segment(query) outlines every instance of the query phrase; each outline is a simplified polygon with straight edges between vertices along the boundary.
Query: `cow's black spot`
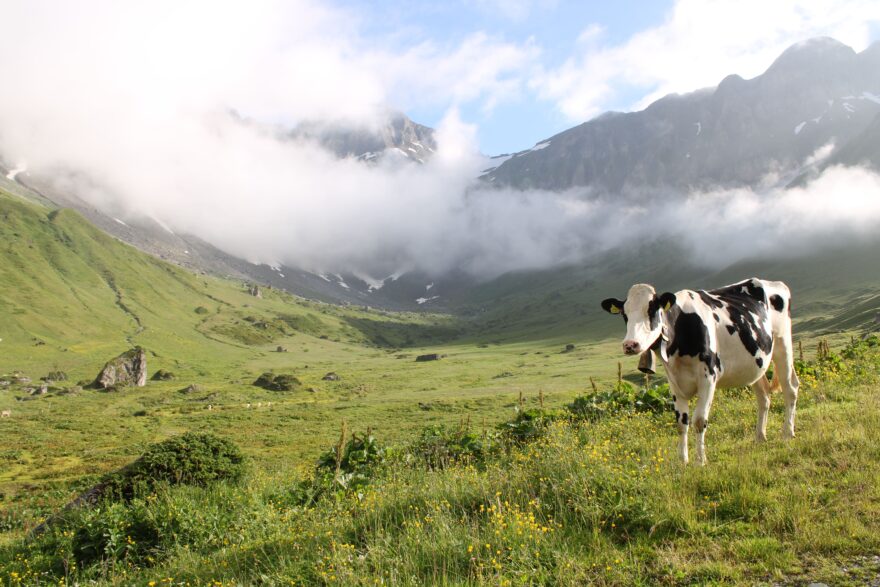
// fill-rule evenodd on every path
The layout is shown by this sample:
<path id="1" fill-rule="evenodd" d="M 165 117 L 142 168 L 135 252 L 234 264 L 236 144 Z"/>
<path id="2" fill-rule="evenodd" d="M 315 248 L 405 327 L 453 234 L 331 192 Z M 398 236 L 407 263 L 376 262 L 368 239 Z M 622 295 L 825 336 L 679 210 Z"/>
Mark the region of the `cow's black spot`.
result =
<path id="1" fill-rule="evenodd" d="M 756 359 L 756 363 L 759 368 L 762 368 L 763 366 L 763 358 L 761 357 L 757 357 Z"/>
<path id="2" fill-rule="evenodd" d="M 774 309 L 779 312 L 783 312 L 785 305 L 785 300 L 780 296 L 776 294 L 770 296 L 769 300 Z"/>
<path id="3" fill-rule="evenodd" d="M 680 413 L 676 408 L 674 411 L 676 417 L 675 421 L 678 422 L 679 422 L 681 414 Z"/>
<path id="4" fill-rule="evenodd" d="M 677 400 L 677 398 L 674 394 L 673 396 L 673 402 L 676 402 Z"/>
<path id="5" fill-rule="evenodd" d="M 698 292 L 698 294 L 704 303 L 711 308 L 716 309 L 721 309 L 725 306 L 720 300 L 713 296 L 708 292 L 702 290 Z"/>
<path id="6" fill-rule="evenodd" d="M 660 305 L 656 294 L 649 302 L 647 310 L 650 326 L 651 330 L 654 331 L 659 325 L 659 313 Z"/>
<path id="7" fill-rule="evenodd" d="M 713 316 L 715 320 L 715 321 L 720 323 L 720 317 L 717 313 L 713 312 Z"/>
<path id="8" fill-rule="evenodd" d="M 716 298 L 722 302 L 729 318 L 742 343 L 749 353 L 756 357 L 760 350 L 768 354 L 772 347 L 772 339 L 769 332 L 761 325 L 766 321 L 768 310 L 768 302 L 765 291 L 758 281 L 750 280 L 708 292 L 708 299 Z M 732 335 L 734 331 L 728 325 L 728 330 Z"/>
<path id="9" fill-rule="evenodd" d="M 692 300 L 695 299 L 693 292 L 689 292 L 689 296 Z"/>
<path id="10" fill-rule="evenodd" d="M 668 354 L 673 355 L 677 353 L 681 356 L 693 356 L 705 363 L 710 374 L 714 375 L 721 365 L 716 352 L 710 347 L 709 332 L 705 324 L 697 313 L 680 312 L 675 319 L 673 336 L 668 348 Z"/>
<path id="11" fill-rule="evenodd" d="M 688 414 L 685 412 L 681 414 L 681 423 L 684 425 L 688 425 Z"/>
<path id="12" fill-rule="evenodd" d="M 732 325 L 727 325 L 726 327 L 729 333 L 732 335 L 736 333 L 736 327 Z"/>

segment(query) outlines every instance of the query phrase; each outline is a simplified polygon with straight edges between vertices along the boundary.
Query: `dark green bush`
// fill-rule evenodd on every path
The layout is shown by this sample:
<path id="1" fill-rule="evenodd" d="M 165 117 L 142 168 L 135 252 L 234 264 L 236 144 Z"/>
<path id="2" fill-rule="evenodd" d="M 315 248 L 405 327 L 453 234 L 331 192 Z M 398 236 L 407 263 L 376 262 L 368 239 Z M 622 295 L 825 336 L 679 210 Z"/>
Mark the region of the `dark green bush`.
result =
<path id="1" fill-rule="evenodd" d="M 129 465 L 105 477 L 100 484 L 103 488 L 100 492 L 102 497 L 128 500 L 135 496 L 148 494 L 159 484 L 204 486 L 217 481 L 238 481 L 244 472 L 244 457 L 236 445 L 229 441 L 208 433 L 187 433 L 150 446 L 141 457 Z"/>
<path id="2" fill-rule="evenodd" d="M 287 374 L 275 374 L 268 372 L 262 374 L 254 381 L 253 385 L 272 391 L 292 391 L 297 387 L 301 386 L 301 382 L 297 377 Z"/>
<path id="3" fill-rule="evenodd" d="M 506 440 L 519 444 L 535 440 L 543 436 L 551 423 L 560 418 L 561 414 L 555 410 L 546 410 L 542 408 L 535 408 L 531 409 L 518 409 L 517 414 L 512 420 L 499 424 L 498 429 Z"/>
<path id="4" fill-rule="evenodd" d="M 367 486 L 376 474 L 380 466 L 385 463 L 388 452 L 370 433 L 360 435 L 354 433 L 348 441 L 325 451 L 317 461 L 313 477 L 295 484 L 290 490 L 272 496 L 272 500 L 292 506 L 312 506 L 320 499 L 328 495 L 344 495 L 350 492 L 358 492 Z"/>
<path id="5" fill-rule="evenodd" d="M 628 411 L 660 413 L 668 410 L 671 400 L 671 396 L 668 384 L 638 388 L 627 382 L 623 381 L 610 390 L 596 392 L 575 398 L 573 402 L 567 405 L 566 409 L 574 420 L 596 421 L 602 417 Z"/>

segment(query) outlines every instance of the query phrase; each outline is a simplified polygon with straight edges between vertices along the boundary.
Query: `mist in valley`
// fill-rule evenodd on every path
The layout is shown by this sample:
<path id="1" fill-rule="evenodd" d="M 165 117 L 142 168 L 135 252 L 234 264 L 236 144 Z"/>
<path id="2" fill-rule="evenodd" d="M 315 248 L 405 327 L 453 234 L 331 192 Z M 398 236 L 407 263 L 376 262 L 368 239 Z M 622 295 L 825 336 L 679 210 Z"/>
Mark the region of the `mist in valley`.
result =
<path id="1" fill-rule="evenodd" d="M 303 0 L 282 5 L 262 4 L 252 10 L 213 5 L 197 4 L 124 7 L 99 2 L 87 9 L 42 4 L 11 3 L 9 21 L 22 23 L 0 39 L 0 65 L 15 88 L 0 95 L 0 150 L 10 166 L 24 167 L 95 206 L 127 218 L 152 217 L 178 233 L 193 234 L 234 255 L 256 263 L 279 264 L 326 272 L 355 272 L 380 278 L 405 269 L 440 274 L 456 268 L 485 279 L 513 270 L 536 269 L 577 262 L 613 248 L 672 238 L 691 252 L 693 263 L 716 267 L 758 255 L 788 256 L 804 254 L 827 244 L 869 238 L 880 225 L 880 177 L 867 169 L 832 167 L 805 186 L 786 190 L 784 181 L 770 179 L 765 187 L 603 195 L 581 187 L 559 192 L 498 187 L 478 177 L 490 163 L 478 150 L 475 126 L 463 119 L 458 104 L 479 98 L 487 107 L 527 86 L 517 71 L 532 64 L 538 49 L 477 35 L 449 48 L 417 43 L 404 53 L 362 47 L 356 18 Z M 423 164 L 388 155 L 371 164 L 337 156 L 316 141 L 288 134 L 302 121 L 325 120 L 369 131 L 380 126 L 390 100 L 430 100 L 442 87 L 449 106 L 436 131 L 437 151 Z"/>

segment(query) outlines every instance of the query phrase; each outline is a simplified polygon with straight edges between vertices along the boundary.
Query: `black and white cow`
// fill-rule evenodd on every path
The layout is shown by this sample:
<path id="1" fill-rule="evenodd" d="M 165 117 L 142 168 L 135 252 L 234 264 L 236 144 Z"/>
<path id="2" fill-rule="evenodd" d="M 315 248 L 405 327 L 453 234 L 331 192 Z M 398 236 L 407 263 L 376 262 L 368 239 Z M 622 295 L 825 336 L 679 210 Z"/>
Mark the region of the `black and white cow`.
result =
<path id="1" fill-rule="evenodd" d="M 682 460 L 688 462 L 688 428 L 692 423 L 698 434 L 697 463 L 706 464 L 704 439 L 715 389 L 751 385 L 756 394 L 758 417 L 756 435 L 758 440 L 766 440 L 766 427 L 772 389 L 781 388 L 785 403 L 785 418 L 782 430 L 783 438 L 793 438 L 795 413 L 799 382 L 793 366 L 790 305 L 790 289 L 783 283 L 753 278 L 742 282 L 709 291 L 683 290 L 658 296 L 652 286 L 645 284 L 632 285 L 625 300 L 610 298 L 603 301 L 601 306 L 609 313 L 622 315 L 627 326 L 622 352 L 629 355 L 654 352 L 664 364 L 673 398 L 680 436 L 679 453 Z M 772 385 L 765 375 L 771 360 L 774 366 L 774 379 Z M 697 396 L 694 412 L 689 411 L 689 400 Z"/>

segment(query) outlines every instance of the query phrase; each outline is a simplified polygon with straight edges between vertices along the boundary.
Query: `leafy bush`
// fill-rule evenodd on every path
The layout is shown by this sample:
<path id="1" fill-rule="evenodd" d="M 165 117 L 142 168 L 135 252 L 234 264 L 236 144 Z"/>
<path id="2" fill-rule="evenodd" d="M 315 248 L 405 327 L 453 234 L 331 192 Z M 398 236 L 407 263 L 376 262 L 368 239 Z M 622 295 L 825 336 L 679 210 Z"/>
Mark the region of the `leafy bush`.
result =
<path id="1" fill-rule="evenodd" d="M 138 495 L 144 495 L 154 490 L 157 484 L 206 486 L 211 483 L 224 480 L 235 481 L 240 480 L 245 468 L 244 457 L 236 445 L 229 441 L 208 433 L 187 433 L 149 446 L 142 456 L 129 465 L 105 477 L 99 485 L 101 496 L 129 500 Z"/>
<path id="2" fill-rule="evenodd" d="M 162 537 L 158 521 L 149 509 L 142 503 L 128 505 L 111 504 L 99 509 L 79 513 L 72 522 L 70 549 L 76 563 L 82 568 L 99 561 L 108 560 L 124 561 L 137 564 L 145 561 L 155 553 Z"/>
<path id="3" fill-rule="evenodd" d="M 533 441 L 543 436 L 551 423 L 561 417 L 560 412 L 553 410 L 546 410 L 542 408 L 534 408 L 532 409 L 518 409 L 517 414 L 513 420 L 499 424 L 498 428 L 504 438 L 516 444 L 520 444 Z"/>
<path id="4" fill-rule="evenodd" d="M 380 466 L 386 462 L 388 451 L 369 432 L 363 435 L 353 434 L 347 442 L 340 442 L 336 447 L 328 449 L 319 457 L 312 477 L 296 483 L 292 488 L 272 496 L 274 501 L 292 506 L 313 506 L 326 495 L 335 495 L 339 497 L 352 493 L 361 493 L 375 476 Z"/>
<path id="5" fill-rule="evenodd" d="M 637 388 L 624 380 L 609 391 L 601 391 L 578 397 L 570 404 L 565 407 L 574 419 L 594 422 L 605 416 L 628 411 L 641 412 L 661 413 L 668 410 L 671 398 L 668 384 L 664 384 L 650 387 Z"/>
<path id="6" fill-rule="evenodd" d="M 316 468 L 316 473 L 321 476 L 332 481 L 336 485 L 343 489 L 355 490 L 367 485 L 377 466 L 384 463 L 387 451 L 370 433 L 361 435 L 353 434 L 340 450 L 338 448 L 326 450 L 319 459 Z"/>
<path id="7" fill-rule="evenodd" d="M 497 454 L 500 448 L 496 436 L 488 433 L 484 434 L 478 434 L 461 427 L 454 429 L 448 429 L 442 425 L 434 425 L 423 428 L 420 435 L 408 452 L 424 463 L 427 468 L 431 470 L 443 469 L 454 463 L 465 463 L 481 465 L 492 455 Z"/>

